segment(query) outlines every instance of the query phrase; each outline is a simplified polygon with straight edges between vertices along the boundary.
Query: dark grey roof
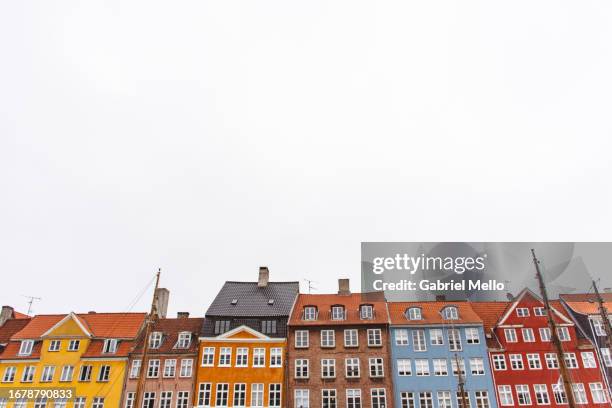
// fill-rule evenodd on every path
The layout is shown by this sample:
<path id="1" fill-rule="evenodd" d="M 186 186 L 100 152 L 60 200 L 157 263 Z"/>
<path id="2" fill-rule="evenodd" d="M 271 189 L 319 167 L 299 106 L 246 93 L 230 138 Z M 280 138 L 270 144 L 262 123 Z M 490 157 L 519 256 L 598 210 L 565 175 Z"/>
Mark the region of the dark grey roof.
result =
<path id="1" fill-rule="evenodd" d="M 269 282 L 267 286 L 263 287 L 258 287 L 257 282 L 243 282 L 227 281 L 219 292 L 206 313 L 206 317 L 223 316 L 258 317 L 261 316 L 289 316 L 292 307 L 299 291 L 299 282 Z M 233 300 L 237 300 L 236 304 L 232 304 Z"/>

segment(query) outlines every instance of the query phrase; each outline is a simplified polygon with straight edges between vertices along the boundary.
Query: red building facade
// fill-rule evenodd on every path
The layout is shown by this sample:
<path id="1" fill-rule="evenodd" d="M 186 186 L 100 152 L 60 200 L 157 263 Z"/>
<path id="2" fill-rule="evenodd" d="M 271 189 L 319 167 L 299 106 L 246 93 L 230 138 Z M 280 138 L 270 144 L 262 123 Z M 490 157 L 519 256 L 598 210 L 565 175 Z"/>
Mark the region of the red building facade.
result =
<path id="1" fill-rule="evenodd" d="M 568 405 L 560 375 L 558 356 L 552 341 L 545 310 L 542 300 L 532 292 L 526 289 L 512 302 L 475 302 L 471 305 L 484 320 L 489 354 L 499 406 L 515 406 L 534 407 L 538 406 L 563 407 Z M 579 406 L 590 407 L 610 407 L 609 396 L 605 381 L 602 377 L 594 346 L 586 339 L 578 337 L 576 327 L 561 305 L 555 301 L 552 305 L 558 335 L 561 341 L 565 359 L 573 389 L 574 399 Z"/>

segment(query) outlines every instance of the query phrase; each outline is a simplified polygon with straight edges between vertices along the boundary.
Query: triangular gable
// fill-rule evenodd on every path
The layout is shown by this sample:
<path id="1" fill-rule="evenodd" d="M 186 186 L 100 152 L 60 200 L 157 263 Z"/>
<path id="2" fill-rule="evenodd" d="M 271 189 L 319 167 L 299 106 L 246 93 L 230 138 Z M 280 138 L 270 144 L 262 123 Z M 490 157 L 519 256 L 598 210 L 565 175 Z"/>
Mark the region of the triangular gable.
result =
<path id="1" fill-rule="evenodd" d="M 271 338 L 245 325 L 242 325 L 225 333 L 221 335 L 217 336 L 217 339 L 225 339 L 236 338 L 253 339 L 268 340 Z M 239 336 L 242 334 L 244 336 Z"/>
<path id="2" fill-rule="evenodd" d="M 544 304 L 543 300 L 532 291 L 528 288 L 524 288 L 518 296 L 511 306 L 497 323 L 496 326 L 502 326 L 508 318 L 514 311 L 523 298 L 528 294 L 541 303 Z M 550 306 L 551 310 L 563 321 L 568 324 L 573 324 L 573 322 L 566 317 L 555 308 L 552 306 Z"/>
<path id="3" fill-rule="evenodd" d="M 43 333 L 41 337 L 49 336 L 53 334 L 56 335 L 72 335 L 77 334 L 73 331 L 80 330 L 86 337 L 92 337 L 92 333 L 90 331 L 81 319 L 75 314 L 72 311 L 52 327 L 44 333 Z"/>

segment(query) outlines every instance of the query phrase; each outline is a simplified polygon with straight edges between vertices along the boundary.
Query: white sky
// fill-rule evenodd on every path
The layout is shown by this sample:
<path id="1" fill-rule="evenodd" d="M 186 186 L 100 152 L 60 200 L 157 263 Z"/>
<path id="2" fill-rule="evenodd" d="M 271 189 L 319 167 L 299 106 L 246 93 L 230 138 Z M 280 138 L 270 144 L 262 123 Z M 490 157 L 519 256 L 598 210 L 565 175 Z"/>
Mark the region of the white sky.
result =
<path id="1" fill-rule="evenodd" d="M 162 284 L 171 290 L 170 310 L 202 315 L 224 280 L 255 280 L 259 265 L 269 265 L 273 280 L 314 279 L 320 291 L 335 290 L 337 277 L 352 277 L 354 290 L 358 285 L 361 241 L 611 240 L 611 224 L 612 3 L 608 1 L 345 1 L 146 1 L 12 1 L 0 3 L 0 302 L 26 311 L 26 295 L 41 296 L 34 312 L 122 311 L 161 266 Z M 148 293 L 134 310 L 144 310 L 151 297 Z"/>

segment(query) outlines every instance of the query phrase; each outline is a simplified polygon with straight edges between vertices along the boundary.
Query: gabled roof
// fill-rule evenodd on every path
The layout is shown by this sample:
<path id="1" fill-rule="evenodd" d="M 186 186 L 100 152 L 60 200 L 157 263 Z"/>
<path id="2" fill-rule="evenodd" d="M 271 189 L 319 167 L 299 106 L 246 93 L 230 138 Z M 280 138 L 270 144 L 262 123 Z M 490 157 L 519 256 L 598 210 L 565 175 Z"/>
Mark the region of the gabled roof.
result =
<path id="1" fill-rule="evenodd" d="M 144 320 L 145 313 L 97 313 L 77 314 L 69 313 L 71 314 L 53 315 L 40 315 L 34 316 L 24 328 L 12 336 L 11 340 L 37 339 L 47 334 L 61 322 L 73 318 L 89 333 L 94 337 L 103 338 L 135 338 Z"/>
<path id="2" fill-rule="evenodd" d="M 301 325 L 314 326 L 331 324 L 335 325 L 374 324 L 388 324 L 389 320 L 386 304 L 382 293 L 369 293 L 365 294 L 357 293 L 353 293 L 348 295 L 330 294 L 300 294 L 297 300 L 290 319 L 289 324 L 294 326 Z M 305 306 L 315 306 L 318 311 L 318 315 L 317 320 L 311 321 L 306 321 L 302 319 L 303 310 Z M 332 320 L 331 311 L 331 306 L 344 306 L 346 317 L 344 320 Z M 373 305 L 374 313 L 373 319 L 361 319 L 359 307 L 362 305 Z"/>
<path id="3" fill-rule="evenodd" d="M 299 282 L 268 282 L 267 286 L 259 287 L 257 282 L 243 282 L 227 281 L 219 292 L 206 313 L 206 317 L 222 317 L 226 316 L 245 317 L 260 317 L 289 316 L 299 290 Z"/>
<path id="4" fill-rule="evenodd" d="M 465 301 L 436 301 L 434 302 L 389 302 L 388 305 L 391 323 L 395 325 L 414 325 L 437 324 L 444 324 L 448 325 L 457 324 L 482 324 L 482 320 L 473 310 L 470 303 Z M 458 309 L 458 315 L 459 319 L 453 320 L 446 320 L 443 315 L 442 310 L 452 305 Z M 421 309 L 421 320 L 408 320 L 405 312 L 411 307 L 417 307 Z"/>
<path id="5" fill-rule="evenodd" d="M 595 294 L 563 294 L 559 296 L 571 310 L 577 313 L 588 315 L 599 315 L 599 307 Z M 603 299 L 605 308 L 607 309 L 608 313 L 612 313 L 612 293 L 604 293 L 600 295 Z"/>
<path id="6" fill-rule="evenodd" d="M 541 298 L 528 288 L 524 288 L 521 292 L 515 299 L 507 309 L 503 315 L 498 322 L 498 325 L 502 325 L 505 321 L 515 309 L 522 300 L 526 297 L 530 297 L 535 300 L 543 304 L 543 300 Z M 565 323 L 569 324 L 573 324 L 573 323 L 563 308 L 558 302 L 550 301 L 551 308 L 555 315 L 561 320 Z"/>
<path id="7" fill-rule="evenodd" d="M 158 320 L 152 325 L 151 332 L 162 332 L 162 343 L 158 349 L 149 349 L 149 353 L 154 354 L 167 354 L 175 353 L 180 354 L 197 352 L 198 348 L 198 337 L 205 318 L 163 318 Z M 180 333 L 187 332 L 192 334 L 190 347 L 186 349 L 179 349 L 175 348 Z M 132 354 L 142 354 L 144 343 L 144 330 L 138 338 L 137 343 Z"/>

